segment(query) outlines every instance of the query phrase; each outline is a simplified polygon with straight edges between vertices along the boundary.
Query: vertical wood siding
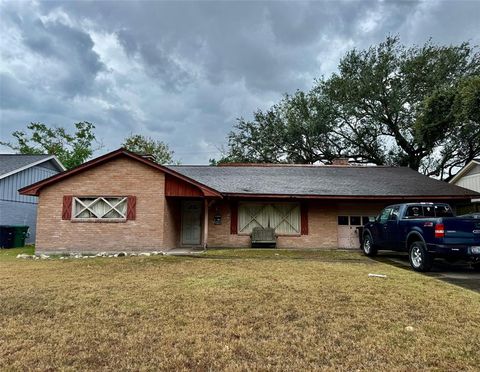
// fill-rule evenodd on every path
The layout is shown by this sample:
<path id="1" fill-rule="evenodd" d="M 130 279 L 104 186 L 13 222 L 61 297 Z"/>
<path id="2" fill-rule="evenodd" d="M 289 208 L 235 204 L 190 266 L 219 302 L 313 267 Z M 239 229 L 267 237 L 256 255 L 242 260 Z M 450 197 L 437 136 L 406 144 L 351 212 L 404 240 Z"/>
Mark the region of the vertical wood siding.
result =
<path id="1" fill-rule="evenodd" d="M 475 174 L 464 176 L 455 183 L 458 187 L 459 186 L 475 191 L 480 192 L 480 173 L 476 174 Z"/>
<path id="2" fill-rule="evenodd" d="M 57 171 L 40 166 L 35 166 L 0 180 L 0 200 L 37 204 L 37 198 L 33 196 L 28 196 L 18 194 L 18 189 L 34 183 L 59 173 Z"/>

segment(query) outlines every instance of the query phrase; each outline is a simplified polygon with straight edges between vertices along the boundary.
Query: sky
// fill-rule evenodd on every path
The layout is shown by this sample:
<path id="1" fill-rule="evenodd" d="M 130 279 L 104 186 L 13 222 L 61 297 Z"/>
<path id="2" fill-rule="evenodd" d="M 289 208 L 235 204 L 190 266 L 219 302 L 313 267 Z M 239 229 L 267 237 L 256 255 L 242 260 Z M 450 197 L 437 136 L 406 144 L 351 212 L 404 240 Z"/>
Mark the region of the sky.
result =
<path id="1" fill-rule="evenodd" d="M 174 158 L 184 164 L 206 164 L 210 158 L 218 158 L 226 143 L 226 137 L 239 117 L 250 118 L 255 110 L 267 108 L 279 101 L 283 94 L 311 88 L 315 79 L 335 72 L 340 58 L 351 48 L 363 49 L 383 41 L 387 35 L 398 35 L 405 45 L 422 44 L 430 38 L 437 44 L 455 44 L 468 41 L 475 45 L 480 45 L 480 1 L 318 1 L 314 2 L 206 1 L 189 2 L 69 1 L 0 1 L 0 141 L 12 140 L 11 131 L 25 129 L 29 122 L 40 122 L 73 130 L 74 122 L 89 121 L 95 124 L 97 140 L 103 146 L 95 152 L 95 156 L 117 149 L 128 134 L 142 134 L 166 142 L 174 152 Z M 7 152 L 6 147 L 0 147 L 0 152 Z"/>

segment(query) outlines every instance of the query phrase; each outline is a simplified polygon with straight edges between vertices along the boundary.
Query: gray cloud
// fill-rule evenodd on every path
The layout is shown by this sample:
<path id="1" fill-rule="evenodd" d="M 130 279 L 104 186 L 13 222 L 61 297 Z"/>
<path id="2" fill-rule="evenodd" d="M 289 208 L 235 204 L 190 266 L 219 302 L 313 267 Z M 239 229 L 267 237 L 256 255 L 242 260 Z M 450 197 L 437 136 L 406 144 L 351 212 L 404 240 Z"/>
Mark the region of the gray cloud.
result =
<path id="1" fill-rule="evenodd" d="M 97 135 L 105 145 L 104 151 L 115 149 L 129 133 L 140 132 L 168 142 L 181 161 L 191 163 L 204 163 L 211 157 L 218 156 L 217 148 L 225 143 L 225 137 L 238 116 L 250 117 L 255 109 L 268 107 L 279 99 L 283 93 L 309 88 L 316 77 L 335 71 L 339 58 L 350 48 L 365 48 L 384 39 L 387 34 L 399 34 L 404 43 L 422 43 L 431 36 L 436 43 L 456 43 L 466 40 L 478 45 L 480 32 L 476 16 L 480 10 L 478 2 L 419 1 L 257 2 L 113 2 L 82 1 L 50 2 L 0 2 L 0 32 L 5 35 L 0 44 L 0 114 L 1 126 L 0 139 L 7 140 L 11 130 L 23 128 L 29 121 L 43 121 L 49 124 L 68 126 L 79 120 L 93 121 L 97 126 Z"/>

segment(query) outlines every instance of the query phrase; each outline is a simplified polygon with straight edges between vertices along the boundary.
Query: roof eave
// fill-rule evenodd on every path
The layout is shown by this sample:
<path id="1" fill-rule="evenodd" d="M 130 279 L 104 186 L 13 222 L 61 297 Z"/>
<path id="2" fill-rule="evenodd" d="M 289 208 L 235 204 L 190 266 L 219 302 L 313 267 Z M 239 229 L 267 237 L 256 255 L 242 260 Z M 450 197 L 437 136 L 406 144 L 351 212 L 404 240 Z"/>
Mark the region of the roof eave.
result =
<path id="1" fill-rule="evenodd" d="M 75 168 L 55 175 L 18 190 L 20 194 L 25 195 L 38 196 L 42 188 L 57 182 L 65 178 L 75 175 L 95 166 L 102 164 L 112 159 L 121 155 L 124 155 L 152 167 L 178 178 L 195 186 L 201 190 L 205 197 L 212 197 L 223 198 L 222 194 L 216 190 L 210 187 L 181 174 L 173 170 L 144 158 L 143 157 L 123 148 L 121 148 L 91 160 Z"/>
<path id="2" fill-rule="evenodd" d="M 447 181 L 452 184 L 453 184 L 459 180 L 462 176 L 472 168 L 475 164 L 480 165 L 480 162 L 476 159 L 472 159 L 469 163 L 462 168 L 450 181 Z"/>
<path id="3" fill-rule="evenodd" d="M 364 200 L 411 200 L 412 198 L 426 200 L 469 200 L 479 196 L 478 194 L 466 195 L 326 195 L 304 194 L 295 195 L 289 194 L 265 194 L 243 193 L 223 193 L 225 197 L 236 198 L 249 198 L 282 199 L 312 199 L 335 200 L 361 199 Z"/>
<path id="4" fill-rule="evenodd" d="M 0 175 L 0 179 L 3 179 L 8 177 L 25 170 L 41 164 L 48 161 L 53 160 L 62 171 L 65 171 L 66 169 L 56 156 L 52 155 L 45 158 L 31 163 L 4 174 Z"/>

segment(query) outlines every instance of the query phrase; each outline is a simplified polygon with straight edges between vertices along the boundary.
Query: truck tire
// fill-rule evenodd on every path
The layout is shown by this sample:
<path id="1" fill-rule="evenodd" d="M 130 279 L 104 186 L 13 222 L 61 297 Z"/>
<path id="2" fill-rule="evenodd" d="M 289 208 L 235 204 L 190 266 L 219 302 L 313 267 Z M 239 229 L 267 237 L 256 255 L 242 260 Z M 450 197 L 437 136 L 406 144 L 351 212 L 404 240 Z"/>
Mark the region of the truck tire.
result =
<path id="1" fill-rule="evenodd" d="M 375 256 L 377 253 L 378 252 L 376 247 L 374 246 L 373 241 L 370 234 L 367 233 L 364 237 L 363 239 L 362 248 L 363 251 L 366 256 Z"/>
<path id="2" fill-rule="evenodd" d="M 409 259 L 411 267 L 416 271 L 421 272 L 427 272 L 431 270 L 433 263 L 433 258 L 428 252 L 425 245 L 422 241 L 415 241 L 410 245 L 409 252 Z"/>

